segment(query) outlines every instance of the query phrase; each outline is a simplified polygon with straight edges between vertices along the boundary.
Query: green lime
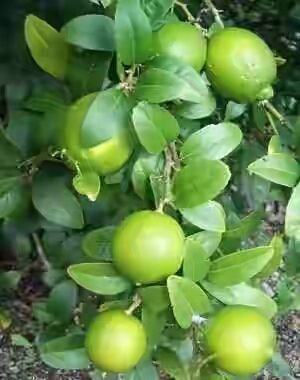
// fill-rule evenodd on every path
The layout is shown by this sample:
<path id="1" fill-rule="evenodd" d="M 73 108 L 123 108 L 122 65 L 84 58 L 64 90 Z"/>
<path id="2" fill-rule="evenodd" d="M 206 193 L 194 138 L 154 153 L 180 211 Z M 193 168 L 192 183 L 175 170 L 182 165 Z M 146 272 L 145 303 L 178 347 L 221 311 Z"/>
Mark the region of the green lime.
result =
<path id="1" fill-rule="evenodd" d="M 207 326 L 206 337 L 207 348 L 210 354 L 215 355 L 214 363 L 220 368 L 234 375 L 247 375 L 254 374 L 261 370 L 271 358 L 273 354 L 276 338 L 274 329 L 269 319 L 259 312 L 256 308 L 248 306 L 230 306 L 222 308 Z"/>
<path id="2" fill-rule="evenodd" d="M 226 28 L 213 34 L 208 44 L 208 50 L 206 66 L 206 72 L 209 79 L 215 89 L 223 96 L 240 103 L 251 102 L 270 98 L 273 93 L 271 86 L 272 82 L 276 79 L 277 71 L 276 61 L 271 50 L 263 40 L 251 31 L 234 27 Z"/>
<path id="3" fill-rule="evenodd" d="M 134 282 L 146 284 L 158 282 L 177 272 L 182 263 L 184 252 L 184 234 L 180 226 L 176 220 L 167 215 L 154 211 L 141 211 L 132 214 L 125 219 L 117 229 L 113 241 L 113 260 L 118 270 Z"/>

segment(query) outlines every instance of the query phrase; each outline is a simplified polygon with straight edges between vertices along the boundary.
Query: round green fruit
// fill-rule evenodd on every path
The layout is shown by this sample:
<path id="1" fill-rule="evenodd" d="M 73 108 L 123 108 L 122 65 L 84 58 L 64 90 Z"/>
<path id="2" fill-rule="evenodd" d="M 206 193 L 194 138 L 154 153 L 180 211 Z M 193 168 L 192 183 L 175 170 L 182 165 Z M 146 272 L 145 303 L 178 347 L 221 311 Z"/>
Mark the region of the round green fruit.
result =
<path id="1" fill-rule="evenodd" d="M 234 375 L 248 375 L 256 373 L 261 370 L 264 366 L 272 357 L 276 339 L 274 330 L 270 321 L 254 307 L 246 306 L 229 306 L 222 309 L 212 320 L 208 326 L 206 333 L 206 338 L 207 348 L 210 354 L 215 355 L 214 363 L 221 369 L 226 371 Z"/>
<path id="2" fill-rule="evenodd" d="M 154 40 L 153 44 L 155 53 L 159 55 L 165 55 L 177 58 L 192 66 L 195 70 L 200 71 L 203 67 L 205 63 L 207 50 L 207 43 L 205 38 L 199 29 L 189 23 L 179 22 L 172 22 L 174 23 L 169 23 L 162 27 L 159 31 L 154 34 Z"/>
<path id="3" fill-rule="evenodd" d="M 180 226 L 176 220 L 167 215 L 154 211 L 142 211 L 131 214 L 123 221 L 118 228 L 114 236 L 112 247 L 114 264 L 121 273 L 136 283 L 146 284 L 158 282 L 177 272 L 182 263 L 184 252 L 184 234 Z"/>
<path id="4" fill-rule="evenodd" d="M 231 27 L 222 30 L 213 34 L 208 44 L 208 49 L 206 65 L 206 72 L 209 79 L 215 89 L 223 96 L 240 103 L 252 102 L 256 100 L 261 100 L 270 98 L 273 93 L 271 86 L 277 75 L 277 68 L 275 59 L 271 50 L 262 39 L 250 31 L 241 28 Z"/>
<path id="5" fill-rule="evenodd" d="M 97 96 L 97 93 L 92 93 L 80 99 L 73 105 L 70 108 L 67 115 L 64 133 L 63 145 L 71 159 L 77 162 L 84 167 L 95 171 L 100 175 L 105 175 L 117 171 L 124 165 L 131 155 L 133 151 L 133 144 L 130 135 L 128 131 L 123 131 L 104 142 L 91 148 L 82 148 L 80 142 L 80 136 L 81 128 L 89 108 Z M 99 128 L 101 128 L 101 120 L 99 120 Z"/>
<path id="6" fill-rule="evenodd" d="M 145 352 L 147 343 L 145 330 L 141 322 L 136 318 L 127 314 L 122 310 L 109 310 L 98 315 L 91 324 L 86 335 L 86 347 L 89 357 L 95 366 L 107 372 L 125 372 L 133 368 L 141 359 Z"/>

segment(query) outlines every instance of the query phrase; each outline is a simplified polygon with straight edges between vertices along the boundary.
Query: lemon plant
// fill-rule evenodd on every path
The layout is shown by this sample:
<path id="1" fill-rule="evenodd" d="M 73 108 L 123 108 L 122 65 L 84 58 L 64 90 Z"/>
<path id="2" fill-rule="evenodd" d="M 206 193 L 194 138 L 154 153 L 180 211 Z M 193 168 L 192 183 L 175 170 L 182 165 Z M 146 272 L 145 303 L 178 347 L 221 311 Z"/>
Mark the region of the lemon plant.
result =
<path id="1" fill-rule="evenodd" d="M 271 48 L 253 31 L 227 25 L 211 1 L 204 1 L 201 7 L 211 11 L 216 22 L 206 27 L 184 2 L 170 0 L 118 0 L 99 2 L 96 13 L 77 16 L 57 29 L 35 15 L 27 15 L 25 22 L 25 39 L 33 61 L 54 80 L 42 94 L 37 89 L 22 97 L 21 105 L 32 113 L 28 126 L 24 125 L 25 142 L 11 125 L 0 131 L 0 217 L 7 227 L 25 224 L 44 267 L 43 281 L 51 290 L 47 299 L 34 303 L 33 314 L 47 329 L 41 332 L 37 343 L 43 362 L 57 369 L 91 369 L 98 377 L 156 380 L 162 370 L 175 380 L 230 379 L 242 375 L 253 376 L 261 371 L 277 353 L 276 337 L 272 322 L 277 312 L 276 300 L 264 292 L 263 282 L 282 264 L 285 248 L 283 235 L 263 235 L 259 244 L 250 239 L 259 229 L 265 216 L 264 203 L 279 196 L 288 200 L 284 234 L 293 241 L 299 239 L 300 166 L 293 147 L 286 143 L 291 126 L 272 103 L 277 74 L 277 60 Z M 20 208 L 20 200 L 26 198 L 26 207 Z"/>

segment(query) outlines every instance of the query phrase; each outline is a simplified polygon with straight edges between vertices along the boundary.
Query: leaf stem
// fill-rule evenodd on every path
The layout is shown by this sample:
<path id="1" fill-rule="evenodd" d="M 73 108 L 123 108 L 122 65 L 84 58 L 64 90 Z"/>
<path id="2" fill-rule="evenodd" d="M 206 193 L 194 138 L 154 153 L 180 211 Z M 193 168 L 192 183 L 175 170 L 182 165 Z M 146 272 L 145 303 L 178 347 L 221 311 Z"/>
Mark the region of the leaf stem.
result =
<path id="1" fill-rule="evenodd" d="M 133 298 L 133 302 L 132 303 L 128 308 L 126 311 L 126 314 L 130 315 L 141 305 L 142 301 L 142 300 L 138 294 L 135 294 Z"/>
<path id="2" fill-rule="evenodd" d="M 279 133 L 277 129 L 276 125 L 270 112 L 266 109 L 265 108 L 265 112 L 271 126 L 273 130 L 276 135 L 279 135 Z"/>
<path id="3" fill-rule="evenodd" d="M 50 268 L 51 270 L 51 265 L 47 259 L 44 249 L 44 248 L 38 235 L 35 231 L 33 234 L 32 232 L 32 237 L 35 247 L 37 253 L 45 270 L 48 271 Z"/>
<path id="4" fill-rule="evenodd" d="M 206 5 L 211 11 L 214 17 L 216 22 L 223 28 L 224 28 L 224 24 L 220 16 L 220 14 L 218 10 L 215 6 L 211 0 L 204 0 L 204 1 Z"/>
<path id="5" fill-rule="evenodd" d="M 197 362 L 197 368 L 195 372 L 195 377 L 193 378 L 197 379 L 201 376 L 200 375 L 202 368 L 214 359 L 215 359 L 216 355 L 217 354 L 212 354 L 203 359 L 200 357 Z"/>
<path id="6" fill-rule="evenodd" d="M 265 109 L 279 121 L 282 125 L 286 125 L 288 124 L 285 118 L 272 104 L 272 103 L 267 100 L 265 100 L 261 102 Z"/>

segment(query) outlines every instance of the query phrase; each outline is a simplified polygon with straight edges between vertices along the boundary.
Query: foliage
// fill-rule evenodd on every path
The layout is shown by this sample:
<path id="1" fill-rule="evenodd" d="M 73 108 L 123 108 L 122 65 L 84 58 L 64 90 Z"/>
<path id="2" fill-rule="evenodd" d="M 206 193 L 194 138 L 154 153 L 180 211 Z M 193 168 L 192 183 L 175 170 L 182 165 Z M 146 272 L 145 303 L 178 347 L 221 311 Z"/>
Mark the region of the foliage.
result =
<path id="1" fill-rule="evenodd" d="M 12 23 L 4 34 L 9 40 L 0 44 L 2 96 L 0 138 L 0 233 L 3 252 L 13 252 L 16 256 L 17 267 L 6 267 L 0 273 L 0 295 L 10 295 L 18 286 L 32 260 L 39 262 L 42 281 L 46 288 L 45 297 L 32 303 L 33 314 L 42 326 L 35 340 L 43 361 L 50 366 L 61 369 L 87 368 L 90 364 L 84 345 L 84 335 L 92 319 L 101 311 L 113 308 L 129 309 L 141 319 L 148 337 L 147 354 L 136 367 L 124 375 L 125 379 L 158 379 L 158 372 L 152 361 L 158 363 L 161 369 L 177 380 L 192 380 L 201 373 L 203 380 L 213 375 L 229 380 L 233 377 L 218 370 L 207 357 L 203 336 L 206 321 L 225 305 L 244 305 L 256 307 L 269 318 L 292 309 L 299 309 L 297 281 L 299 277 L 299 211 L 300 206 L 299 177 L 299 71 L 295 67 L 299 57 L 297 28 L 300 22 L 300 8 L 296 1 L 278 2 L 275 8 L 269 0 L 242 5 L 240 1 L 217 2 L 217 7 L 226 8 L 221 16 L 225 24 L 258 29 L 276 53 L 278 64 L 286 63 L 280 68 L 272 102 L 262 101 L 249 104 L 239 104 L 220 96 L 210 85 L 204 71 L 200 73 L 178 58 L 167 56 L 153 56 L 152 44 L 153 34 L 166 23 L 180 19 L 203 27 L 208 38 L 221 27 L 219 15 L 209 2 L 190 1 L 186 4 L 168 0 L 131 0 L 99 1 L 78 0 L 71 6 L 47 5 L 44 12 L 33 1 L 16 16 L 16 29 Z M 112 243 L 116 227 L 128 215 L 141 209 L 153 209 L 169 214 L 179 222 L 185 234 L 185 252 L 182 269 L 158 284 L 133 284 L 116 270 L 113 261 Z M 107 144 L 114 144 L 120 133 L 129 133 L 134 152 L 121 169 L 100 175 L 88 162 L 78 161 L 68 153 L 62 137 L 71 106 L 89 93 L 98 93 L 83 114 L 79 137 L 82 149 L 91 151 Z M 267 220 L 266 205 L 287 205 L 284 229 L 270 235 L 261 228 L 262 221 Z M 277 270 L 284 272 L 274 298 L 264 292 L 264 282 Z M 280 377 L 291 376 L 279 353 L 275 353 L 271 368 Z M 24 336 L 12 335 L 13 344 L 27 347 L 31 344 Z M 281 27 L 270 31 L 263 21 L 266 14 Z M 7 329 L 6 311 L 0 311 L 0 328 Z M 8 13 L 17 4 L 15 0 L 0 6 Z M 112 157 L 102 152 L 101 159 L 110 161 Z"/>

